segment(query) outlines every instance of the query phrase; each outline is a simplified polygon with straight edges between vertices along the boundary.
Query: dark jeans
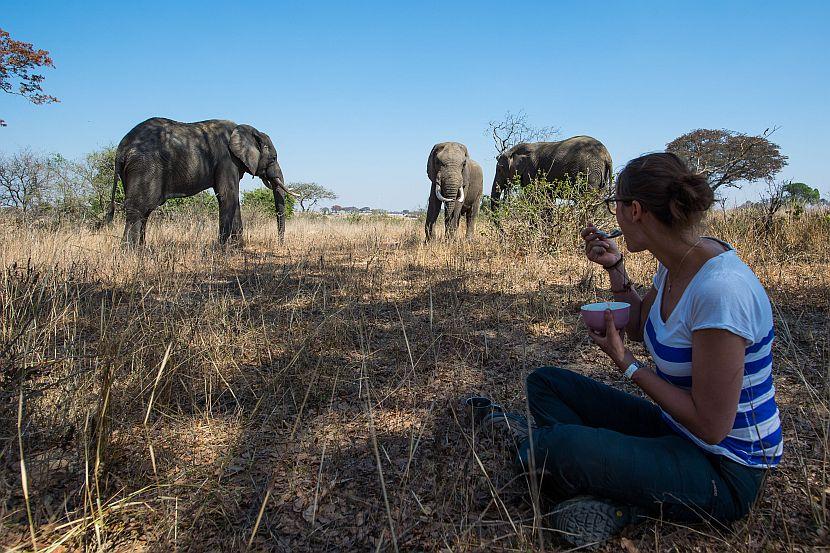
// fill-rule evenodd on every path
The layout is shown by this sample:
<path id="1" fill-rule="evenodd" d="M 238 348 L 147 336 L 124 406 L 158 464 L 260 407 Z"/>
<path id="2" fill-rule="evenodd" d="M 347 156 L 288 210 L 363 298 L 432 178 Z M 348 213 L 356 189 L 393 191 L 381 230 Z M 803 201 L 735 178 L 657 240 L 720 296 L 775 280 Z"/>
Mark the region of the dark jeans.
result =
<path id="1" fill-rule="evenodd" d="M 725 522 L 743 518 L 753 504 L 766 471 L 744 466 L 721 456 L 709 454 L 668 427 L 661 418 L 659 406 L 565 369 L 544 366 L 527 377 L 527 395 L 530 410 L 539 428 L 531 433 L 536 472 L 542 474 L 541 490 L 557 500 L 578 495 L 589 495 L 640 507 L 668 519 L 678 521 L 714 520 Z M 519 460 L 527 469 L 531 456 L 531 443 L 525 442 L 520 449 Z"/>

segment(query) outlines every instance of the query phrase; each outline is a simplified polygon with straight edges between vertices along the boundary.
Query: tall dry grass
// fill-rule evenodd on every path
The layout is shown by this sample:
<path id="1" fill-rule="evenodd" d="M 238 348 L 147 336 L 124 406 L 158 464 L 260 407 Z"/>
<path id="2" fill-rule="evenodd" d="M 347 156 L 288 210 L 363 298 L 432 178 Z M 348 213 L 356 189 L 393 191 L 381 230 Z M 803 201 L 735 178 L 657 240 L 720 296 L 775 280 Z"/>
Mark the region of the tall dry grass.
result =
<path id="1" fill-rule="evenodd" d="M 247 220 L 243 252 L 217 249 L 215 220 L 195 219 L 151 222 L 146 249 L 122 251 L 117 226 L 97 232 L 69 225 L 43 228 L 0 220 L 0 364 L 0 543 L 13 550 L 143 549 L 404 550 L 557 549 L 556 537 L 544 528 L 544 502 L 509 472 L 502 452 L 485 438 L 474 435 L 458 401 L 470 393 L 484 393 L 521 410 L 525 374 L 544 363 L 567 366 L 628 389 L 586 337 L 578 321 L 578 304 L 608 295 L 606 277 L 583 260 L 574 229 L 562 229 L 555 256 L 518 251 L 484 223 L 477 241 L 423 244 L 420 222 L 377 219 L 354 222 L 326 219 L 290 221 L 284 247 L 277 244 L 275 224 L 263 219 Z M 816 212 L 782 220 L 774 235 L 761 234 L 749 212 L 725 212 L 712 215 L 707 232 L 732 242 L 768 288 L 776 314 L 776 378 L 786 442 L 785 460 L 769 479 L 753 515 L 732 527 L 680 526 L 657 520 L 626 530 L 625 538 L 638 548 L 775 550 L 813 547 L 827 542 L 830 314 L 828 213 Z M 641 253 L 631 256 L 630 272 L 637 282 L 647 285 L 656 263 Z"/>

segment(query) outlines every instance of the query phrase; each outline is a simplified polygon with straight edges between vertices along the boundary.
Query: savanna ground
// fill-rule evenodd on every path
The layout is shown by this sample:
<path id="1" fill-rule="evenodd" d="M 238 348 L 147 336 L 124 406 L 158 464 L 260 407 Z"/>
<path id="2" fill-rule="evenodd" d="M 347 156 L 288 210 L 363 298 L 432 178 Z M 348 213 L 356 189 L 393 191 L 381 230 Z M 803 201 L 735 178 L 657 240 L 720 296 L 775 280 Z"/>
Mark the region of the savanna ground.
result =
<path id="1" fill-rule="evenodd" d="M 525 410 L 524 378 L 537 365 L 562 365 L 636 393 L 589 340 L 577 315 L 580 303 L 608 297 L 606 276 L 585 261 L 575 237 L 576 227 L 559 228 L 558 252 L 520 252 L 482 223 L 477 241 L 423 244 L 421 222 L 384 220 L 290 220 L 284 247 L 277 243 L 275 222 L 247 219 L 244 251 L 226 253 L 215 247 L 216 221 L 197 218 L 150 222 L 147 248 L 130 252 L 119 248 L 120 226 L 93 231 L 75 224 L 43 226 L 0 220 L 0 305 L 0 543 L 11 550 L 267 550 L 544 551 L 564 548 L 543 518 L 549 504 L 533 498 L 526 480 L 511 473 L 499 446 L 475 434 L 459 402 L 471 394 L 486 394 L 514 409 Z M 782 465 L 770 475 L 752 515 L 726 529 L 712 524 L 680 525 L 657 519 L 634 526 L 605 546 L 609 550 L 812 550 L 828 543 L 828 432 L 830 388 L 830 217 L 825 210 L 782 219 L 773 234 L 760 233 L 746 212 L 719 213 L 710 218 L 707 231 L 734 244 L 768 289 L 776 316 L 775 373 L 786 444 Z M 645 253 L 629 256 L 629 272 L 638 284 L 647 285 L 657 263 Z"/>

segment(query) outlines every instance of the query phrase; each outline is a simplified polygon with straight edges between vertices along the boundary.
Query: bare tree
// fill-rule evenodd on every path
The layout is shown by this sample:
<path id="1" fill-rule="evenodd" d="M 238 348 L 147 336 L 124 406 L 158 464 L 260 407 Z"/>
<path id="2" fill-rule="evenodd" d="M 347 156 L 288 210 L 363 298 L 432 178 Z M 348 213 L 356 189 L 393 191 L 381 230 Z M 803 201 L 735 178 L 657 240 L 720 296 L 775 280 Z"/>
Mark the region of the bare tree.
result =
<path id="1" fill-rule="evenodd" d="M 292 190 L 297 196 L 297 201 L 299 204 L 302 212 L 308 211 L 321 200 L 334 200 L 338 197 L 334 192 L 314 182 L 308 183 L 292 183 L 289 185 Z"/>
<path id="2" fill-rule="evenodd" d="M 39 206 L 46 198 L 55 175 L 55 165 L 49 157 L 35 153 L 28 149 L 24 149 L 11 156 L 0 156 L 0 206 L 16 208 L 26 213 Z"/>
<path id="3" fill-rule="evenodd" d="M 677 138 L 667 144 L 666 150 L 684 158 L 693 169 L 706 175 L 713 191 L 721 187 L 741 188 L 739 183 L 772 179 L 787 163 L 787 156 L 780 154 L 780 147 L 769 140 L 769 136 L 775 132 L 775 128 L 766 130 L 758 135 L 749 135 L 725 129 L 696 129 Z"/>
<path id="4" fill-rule="evenodd" d="M 559 129 L 551 126 L 535 127 L 528 123 L 527 116 L 522 110 L 517 113 L 507 111 L 502 120 L 494 120 L 489 122 L 485 135 L 492 137 L 496 151 L 496 157 L 517 144 L 527 142 L 545 141 L 559 134 Z"/>
<path id="5" fill-rule="evenodd" d="M 775 217 L 778 211 L 787 204 L 787 190 L 792 181 L 776 181 L 771 178 L 767 180 L 767 189 L 765 194 L 762 193 L 762 203 L 763 209 L 762 222 L 764 232 L 769 233 L 774 229 L 774 223 Z"/>

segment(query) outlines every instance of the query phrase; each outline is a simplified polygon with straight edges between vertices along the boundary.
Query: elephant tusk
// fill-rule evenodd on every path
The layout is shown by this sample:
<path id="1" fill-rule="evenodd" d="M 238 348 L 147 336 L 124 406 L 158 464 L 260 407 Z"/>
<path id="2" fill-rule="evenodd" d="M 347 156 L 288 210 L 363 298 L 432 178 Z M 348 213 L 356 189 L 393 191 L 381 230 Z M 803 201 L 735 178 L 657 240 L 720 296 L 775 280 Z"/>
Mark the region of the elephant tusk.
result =
<path id="1" fill-rule="evenodd" d="M 290 190 L 285 184 L 278 180 L 276 183 L 278 187 L 282 189 L 287 194 L 293 197 L 298 197 L 300 196 L 296 193 Z"/>
<path id="2" fill-rule="evenodd" d="M 435 193 L 437 198 L 441 201 L 446 203 L 454 201 L 455 200 L 448 199 L 443 196 L 440 191 L 440 185 L 437 181 L 435 187 Z"/>
<path id="3" fill-rule="evenodd" d="M 459 188 L 459 193 L 457 199 L 449 199 L 443 196 L 440 191 L 440 184 L 436 182 L 435 187 L 435 193 L 437 198 L 441 201 L 447 203 L 452 203 L 456 201 L 463 204 L 465 196 L 463 186 Z"/>

